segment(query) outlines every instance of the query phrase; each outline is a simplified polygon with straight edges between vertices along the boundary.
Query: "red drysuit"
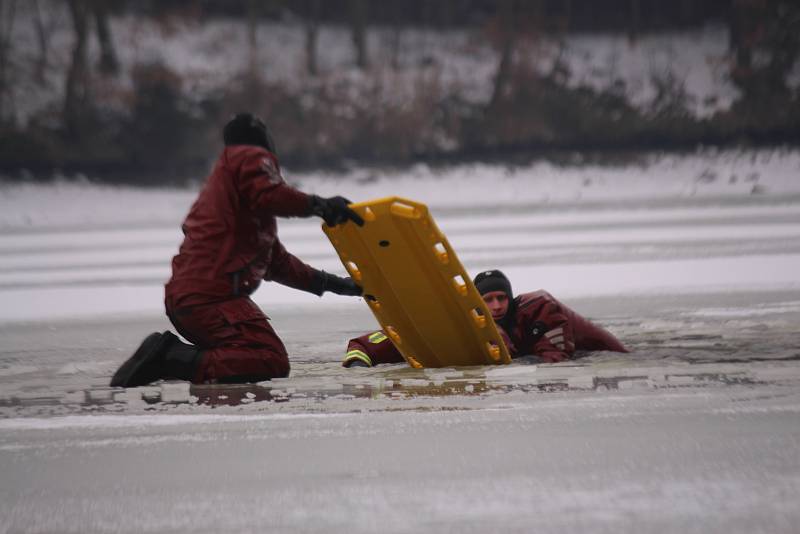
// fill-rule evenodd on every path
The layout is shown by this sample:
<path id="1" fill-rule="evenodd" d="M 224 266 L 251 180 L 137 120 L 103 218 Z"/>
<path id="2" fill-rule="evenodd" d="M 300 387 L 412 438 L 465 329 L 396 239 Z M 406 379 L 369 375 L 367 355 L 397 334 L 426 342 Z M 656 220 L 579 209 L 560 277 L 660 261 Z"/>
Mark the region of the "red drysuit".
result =
<path id="1" fill-rule="evenodd" d="M 549 363 L 565 360 L 574 354 L 575 350 L 604 350 L 620 352 L 628 352 L 624 345 L 609 332 L 591 322 L 572 310 L 544 290 L 518 295 L 509 309 L 510 316 L 508 321 L 503 321 L 508 327 L 507 331 L 498 325 L 512 357 L 534 355 Z M 358 359 L 371 366 L 384 363 L 396 363 L 404 361 L 403 357 L 381 330 L 349 340 L 343 365 L 347 366 L 351 360 Z"/>
<path id="2" fill-rule="evenodd" d="M 289 364 L 286 349 L 270 325 L 267 317 L 249 297 L 262 280 L 271 280 L 295 288 L 314 292 L 314 270 L 286 250 L 278 239 L 276 217 L 307 216 L 311 213 L 309 196 L 285 183 L 274 155 L 262 147 L 238 145 L 225 148 L 183 224 L 184 240 L 172 263 L 172 276 L 165 288 L 165 302 L 167 314 L 179 333 L 204 352 L 193 382 L 237 381 L 237 377 L 247 377 L 248 381 L 288 376 Z"/>

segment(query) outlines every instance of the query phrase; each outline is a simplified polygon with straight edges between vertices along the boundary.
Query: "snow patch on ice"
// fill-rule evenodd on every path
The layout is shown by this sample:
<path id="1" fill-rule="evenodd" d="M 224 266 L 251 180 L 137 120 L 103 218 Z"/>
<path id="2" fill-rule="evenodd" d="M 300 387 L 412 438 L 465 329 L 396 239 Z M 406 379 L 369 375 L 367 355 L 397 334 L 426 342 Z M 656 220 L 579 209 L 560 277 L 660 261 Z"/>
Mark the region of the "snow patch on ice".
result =
<path id="1" fill-rule="evenodd" d="M 564 167 L 541 162 L 518 168 L 482 164 L 458 166 L 440 170 L 421 165 L 405 171 L 388 171 L 373 180 L 358 180 L 372 171 L 357 169 L 346 175 L 315 173 L 299 176 L 302 190 L 325 195 L 344 194 L 355 201 L 396 195 L 426 202 L 469 272 L 501 267 L 518 288 L 546 288 L 559 298 L 605 295 L 698 293 L 797 288 L 800 284 L 800 207 L 800 151 L 765 150 L 733 152 L 702 151 L 691 155 L 650 155 L 639 165 Z M 180 223 L 197 192 L 190 190 L 154 190 L 61 183 L 46 185 L 0 184 L 0 321 L 26 321 L 120 314 L 163 314 L 163 285 L 170 276 L 170 261 L 180 243 Z M 279 221 L 281 238 L 288 250 L 315 267 L 344 275 L 340 260 L 315 219 Z M 253 297 L 269 312 L 288 307 L 321 306 L 331 310 L 364 305 L 361 300 L 327 294 L 322 298 L 268 282 Z"/>
<path id="2" fill-rule="evenodd" d="M 686 315 L 702 317 L 745 317 L 800 312 L 800 301 L 789 301 L 772 304 L 765 304 L 750 308 L 704 308 L 685 313 Z"/>
<path id="3" fill-rule="evenodd" d="M 62 375 L 89 374 L 96 375 L 108 371 L 109 364 L 107 362 L 99 361 L 86 361 L 82 362 L 72 362 L 65 365 L 58 369 L 57 374 Z"/>
<path id="4" fill-rule="evenodd" d="M 44 430 L 57 429 L 128 428 L 157 427 L 191 425 L 213 425 L 244 422 L 255 423 L 273 420 L 327 418 L 348 415 L 343 414 L 284 413 L 275 414 L 259 414 L 245 415 L 223 414 L 169 414 L 147 415 L 122 415 L 70 416 L 50 418 L 18 418 L 0 419 L 0 430 Z"/>
<path id="5" fill-rule="evenodd" d="M 5 377 L 12 376 L 34 372 L 39 370 L 37 367 L 25 365 L 21 365 L 17 366 L 6 367 L 0 368 L 0 377 Z"/>

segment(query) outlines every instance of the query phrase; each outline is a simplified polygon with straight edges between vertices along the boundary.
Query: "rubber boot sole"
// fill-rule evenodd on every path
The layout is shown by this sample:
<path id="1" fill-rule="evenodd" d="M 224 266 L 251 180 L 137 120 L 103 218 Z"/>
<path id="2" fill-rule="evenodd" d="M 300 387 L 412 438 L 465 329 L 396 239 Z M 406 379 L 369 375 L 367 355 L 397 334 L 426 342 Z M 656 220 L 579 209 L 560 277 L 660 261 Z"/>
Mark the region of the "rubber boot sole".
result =
<path id="1" fill-rule="evenodd" d="M 177 337 L 169 331 L 162 333 L 152 333 L 145 339 L 136 351 L 116 372 L 113 376 L 110 383 L 110 387 L 135 387 L 148 384 L 160 378 L 160 359 L 167 350 L 172 342 Z"/>

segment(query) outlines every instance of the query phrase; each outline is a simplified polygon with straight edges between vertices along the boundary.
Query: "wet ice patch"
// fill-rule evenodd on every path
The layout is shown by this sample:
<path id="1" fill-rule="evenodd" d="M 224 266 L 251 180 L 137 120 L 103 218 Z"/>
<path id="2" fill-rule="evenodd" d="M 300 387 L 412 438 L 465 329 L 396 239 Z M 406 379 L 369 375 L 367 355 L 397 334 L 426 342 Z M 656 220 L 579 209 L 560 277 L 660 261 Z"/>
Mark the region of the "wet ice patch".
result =
<path id="1" fill-rule="evenodd" d="M 12 376 L 34 372 L 38 371 L 37 367 L 25 365 L 21 365 L 17 366 L 6 367 L 0 368 L 0 377 Z"/>
<path id="2" fill-rule="evenodd" d="M 0 430 L 43 430 L 76 428 L 74 429 L 157 427 L 168 426 L 218 424 L 245 422 L 260 422 L 270 420 L 296 418 L 313 418 L 339 416 L 344 414 L 279 413 L 277 414 L 252 414 L 248 415 L 220 414 L 169 414 L 147 415 L 79 415 L 40 419 L 28 418 L 18 418 L 0 419 Z"/>
<path id="3" fill-rule="evenodd" d="M 490 369 L 485 372 L 486 378 L 491 380 L 500 379 L 507 380 L 516 378 L 521 379 L 525 379 L 537 374 L 537 367 L 529 365 L 520 366 L 516 365 L 512 365 L 508 366 L 502 366 Z"/>
<path id="4" fill-rule="evenodd" d="M 787 302 L 763 304 L 750 307 L 714 307 L 704 308 L 685 313 L 684 315 L 702 317 L 746 317 L 800 312 L 800 301 L 787 301 Z"/>
<path id="5" fill-rule="evenodd" d="M 73 375 L 78 374 L 101 375 L 108 372 L 109 369 L 115 368 L 118 364 L 117 362 L 93 361 L 88 361 L 86 362 L 72 362 L 64 365 L 58 369 L 57 374 L 60 375 Z"/>
<path id="6" fill-rule="evenodd" d="M 161 401 L 167 403 L 176 403 L 189 402 L 190 398 L 190 384 L 187 382 L 182 382 L 180 383 L 175 383 L 163 384 L 161 387 Z"/>
<path id="7" fill-rule="evenodd" d="M 639 331 L 673 331 L 691 327 L 685 321 L 662 319 L 652 319 L 643 321 L 638 325 Z"/>

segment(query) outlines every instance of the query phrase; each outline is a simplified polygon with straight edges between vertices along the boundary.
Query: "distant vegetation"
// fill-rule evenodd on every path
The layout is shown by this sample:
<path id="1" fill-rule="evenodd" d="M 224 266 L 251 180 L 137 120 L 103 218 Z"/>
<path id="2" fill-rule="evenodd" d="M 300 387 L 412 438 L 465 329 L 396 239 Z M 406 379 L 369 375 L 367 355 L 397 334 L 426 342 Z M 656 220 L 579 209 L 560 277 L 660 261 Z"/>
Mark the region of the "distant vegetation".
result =
<path id="1" fill-rule="evenodd" d="M 699 144 L 796 143 L 800 138 L 800 96 L 797 83 L 800 46 L 800 9 L 795 2 L 771 0 L 721 0 L 665 2 L 661 0 L 536 0 L 301 0 L 0 0 L 0 172 L 11 178 L 80 173 L 110 181 L 145 183 L 180 182 L 203 175 L 219 147 L 219 127 L 231 112 L 246 109 L 262 114 L 274 131 L 282 161 L 296 168 L 338 168 L 355 161 L 365 164 L 405 165 L 415 161 L 509 159 L 552 150 L 586 151 L 692 147 Z M 719 64 L 738 93 L 731 105 L 703 118 L 690 112 L 683 81 L 667 73 L 652 77 L 658 93 L 648 110 L 633 106 L 620 87 L 595 88 L 565 84 L 568 67 L 556 59 L 547 69 L 533 68 L 524 52 L 538 39 L 558 40 L 576 33 L 599 32 L 623 35 L 632 43 L 649 34 L 695 28 L 711 23 L 728 27 L 728 52 Z M 206 21 L 220 18 L 240 20 L 247 66 L 220 91 L 196 95 L 181 75 L 163 61 L 122 62 L 111 21 L 153 20 L 166 30 L 176 20 Z M 494 52 L 485 98 L 468 97 L 457 85 L 443 83 L 428 65 L 414 65 L 414 91 L 398 100 L 385 71 L 408 69 L 399 46 L 386 64 L 375 65 L 367 35 L 376 28 L 397 39 L 413 29 L 468 30 Z M 297 66 L 307 81 L 300 87 L 270 78 L 259 64 L 261 49 L 259 29 L 264 22 L 289 25 L 301 31 L 304 63 Z M 319 67 L 319 34 L 326 27 L 344 28 L 350 34 L 352 60 L 351 77 L 333 76 Z M 21 115 L 14 86 L 20 83 L 50 85 L 59 90 L 59 105 L 48 104 Z M 52 9 L 69 16 L 70 47 L 67 64 L 58 63 L 53 47 Z M 13 37 L 24 26 L 35 39 L 34 47 L 22 46 Z"/>

